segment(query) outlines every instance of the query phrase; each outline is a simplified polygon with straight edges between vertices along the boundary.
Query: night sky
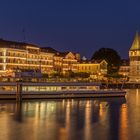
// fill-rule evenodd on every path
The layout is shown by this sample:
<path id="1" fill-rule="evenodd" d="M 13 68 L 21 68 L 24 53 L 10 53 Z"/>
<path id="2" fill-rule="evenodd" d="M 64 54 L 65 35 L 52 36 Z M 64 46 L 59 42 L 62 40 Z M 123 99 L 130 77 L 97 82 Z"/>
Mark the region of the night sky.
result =
<path id="1" fill-rule="evenodd" d="M 90 58 L 94 51 L 102 47 L 107 47 L 116 49 L 124 59 L 128 57 L 128 51 L 131 46 L 133 40 L 135 35 L 136 30 L 140 30 L 140 0 L 0 0 L 0 38 L 16 41 L 25 41 L 30 43 L 37 44 L 43 47 L 49 46 L 61 51 L 70 51 L 79 52 L 89 58 Z M 23 29 L 25 30 L 23 33 Z"/>

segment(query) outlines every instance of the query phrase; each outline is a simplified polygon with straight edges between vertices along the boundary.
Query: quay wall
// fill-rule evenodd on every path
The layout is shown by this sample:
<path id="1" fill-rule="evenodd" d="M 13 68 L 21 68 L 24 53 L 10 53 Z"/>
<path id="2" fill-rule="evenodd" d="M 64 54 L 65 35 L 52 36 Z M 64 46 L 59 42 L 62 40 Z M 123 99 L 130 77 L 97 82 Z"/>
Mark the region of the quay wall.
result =
<path id="1" fill-rule="evenodd" d="M 117 89 L 123 89 L 121 88 L 126 89 L 140 89 L 140 83 L 126 83 L 122 85 L 122 83 L 115 84 L 113 83 L 105 84 L 107 83 L 102 83 L 102 87 L 100 88 L 104 88 Z"/>

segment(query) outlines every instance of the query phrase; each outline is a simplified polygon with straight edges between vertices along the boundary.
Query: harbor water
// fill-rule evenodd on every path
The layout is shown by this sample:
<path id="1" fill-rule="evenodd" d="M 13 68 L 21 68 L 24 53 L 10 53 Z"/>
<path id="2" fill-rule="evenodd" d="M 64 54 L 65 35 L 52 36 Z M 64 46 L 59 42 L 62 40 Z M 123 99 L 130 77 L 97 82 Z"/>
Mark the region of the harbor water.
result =
<path id="1" fill-rule="evenodd" d="M 89 99 L 74 99 L 52 100 L 42 100 L 24 101 L 21 103 L 17 103 L 14 101 L 0 101 L 0 140 L 61 140 L 133 140 L 139 140 L 140 138 L 140 90 L 136 89 L 130 89 L 132 90 L 127 90 L 127 94 L 125 98 L 111 98 L 93 99 L 95 98 Z"/>

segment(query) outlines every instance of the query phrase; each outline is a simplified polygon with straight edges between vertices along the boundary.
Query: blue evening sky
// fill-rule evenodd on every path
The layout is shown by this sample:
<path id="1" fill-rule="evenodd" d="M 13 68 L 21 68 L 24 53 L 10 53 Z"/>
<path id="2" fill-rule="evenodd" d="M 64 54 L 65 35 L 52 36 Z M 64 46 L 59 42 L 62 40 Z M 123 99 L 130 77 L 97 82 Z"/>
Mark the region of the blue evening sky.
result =
<path id="1" fill-rule="evenodd" d="M 70 51 L 79 52 L 89 58 L 90 58 L 94 51 L 102 47 L 108 47 L 116 49 L 124 59 L 128 57 L 128 51 L 131 46 L 133 40 L 135 35 L 136 30 L 140 30 L 140 0 L 0 0 L 0 38 L 17 41 L 24 41 L 24 34 L 25 34 L 26 42 L 37 44 L 44 47 L 49 46 L 61 51 Z M 25 29 L 25 33 L 22 33 L 23 28 Z"/>

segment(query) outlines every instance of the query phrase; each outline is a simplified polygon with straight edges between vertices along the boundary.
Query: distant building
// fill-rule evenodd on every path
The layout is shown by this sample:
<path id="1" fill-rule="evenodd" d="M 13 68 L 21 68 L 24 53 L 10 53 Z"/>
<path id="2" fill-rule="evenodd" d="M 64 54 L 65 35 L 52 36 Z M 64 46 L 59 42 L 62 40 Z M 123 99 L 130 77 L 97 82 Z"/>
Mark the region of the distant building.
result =
<path id="1" fill-rule="evenodd" d="M 60 72 L 65 73 L 69 71 L 76 71 L 77 69 L 77 65 L 80 58 L 80 54 L 71 52 L 57 52 L 54 57 L 54 68 L 55 70 Z"/>
<path id="2" fill-rule="evenodd" d="M 138 32 L 137 31 L 135 38 L 131 47 L 129 51 L 130 65 L 130 70 L 129 77 L 130 81 L 135 82 L 140 82 L 140 37 Z"/>
<path id="3" fill-rule="evenodd" d="M 101 76 L 107 74 L 107 62 L 104 60 L 98 60 L 88 61 L 85 57 L 82 61 L 79 53 L 67 52 L 59 52 L 56 50 L 50 47 L 46 47 L 42 48 L 36 45 L 27 43 L 8 41 L 0 39 L 0 77 L 40 77 L 43 75 L 48 74 L 48 75 L 53 73 L 54 72 L 59 72 L 65 74 L 70 71 L 77 72 L 85 72 L 96 77 Z"/>
<path id="4" fill-rule="evenodd" d="M 119 74 L 123 75 L 124 76 L 129 76 L 130 68 L 129 64 L 129 60 L 127 59 L 122 59 L 121 61 L 121 65 L 119 69 Z"/>
<path id="5" fill-rule="evenodd" d="M 17 70 L 40 70 L 42 74 L 43 73 L 51 73 L 53 70 L 53 59 L 54 53 L 50 52 L 49 51 L 48 49 L 44 48 L 40 48 L 37 46 L 32 44 L 17 42 L 12 41 L 0 40 L 0 74 L 3 76 L 7 76 L 7 73 L 11 73 Z"/>
<path id="6" fill-rule="evenodd" d="M 107 62 L 104 60 L 94 60 L 90 61 L 86 60 L 84 61 L 83 59 L 82 61 L 75 65 L 77 65 L 77 70 L 74 72 L 82 72 L 89 73 L 89 74 L 93 76 L 91 77 L 97 78 L 99 76 L 105 76 L 103 75 L 107 74 Z"/>

